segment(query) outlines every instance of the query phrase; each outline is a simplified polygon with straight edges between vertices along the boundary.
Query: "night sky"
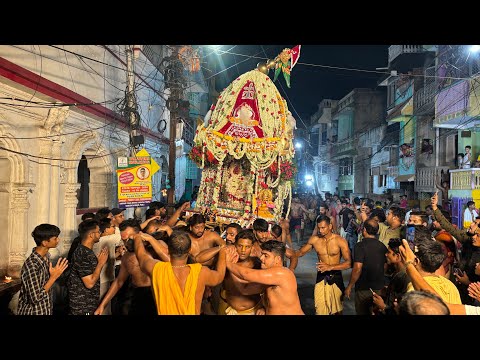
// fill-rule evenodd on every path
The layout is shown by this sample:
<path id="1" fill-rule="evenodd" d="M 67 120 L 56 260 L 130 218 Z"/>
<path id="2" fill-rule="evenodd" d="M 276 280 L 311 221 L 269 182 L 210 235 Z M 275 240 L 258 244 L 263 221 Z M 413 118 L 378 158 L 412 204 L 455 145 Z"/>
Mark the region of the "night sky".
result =
<path id="1" fill-rule="evenodd" d="M 302 45 L 300 58 L 292 71 L 291 78 L 291 89 L 287 87 L 281 74 L 275 84 L 287 102 L 289 109 L 297 120 L 297 125 L 301 125 L 298 119 L 300 117 L 306 120 L 317 111 L 318 104 L 323 98 L 340 99 L 356 87 L 375 88 L 381 74 L 369 73 L 316 67 L 300 64 L 303 63 L 372 70 L 388 65 L 388 45 Z M 280 53 L 283 48 L 291 48 L 298 44 L 284 45 L 221 45 L 218 52 L 224 65 L 223 69 L 230 68 L 216 76 L 217 90 L 221 91 L 236 77 L 255 68 L 257 64 L 267 57 L 272 59 Z M 273 71 L 270 69 L 269 75 L 273 80 Z M 255 56 L 259 58 L 249 58 L 241 55 Z M 217 72 L 221 70 L 221 65 L 217 65 Z M 208 50 L 205 50 L 204 55 L 208 54 Z M 228 52 L 222 54 L 222 50 Z M 213 54 L 209 56 L 217 56 Z"/>

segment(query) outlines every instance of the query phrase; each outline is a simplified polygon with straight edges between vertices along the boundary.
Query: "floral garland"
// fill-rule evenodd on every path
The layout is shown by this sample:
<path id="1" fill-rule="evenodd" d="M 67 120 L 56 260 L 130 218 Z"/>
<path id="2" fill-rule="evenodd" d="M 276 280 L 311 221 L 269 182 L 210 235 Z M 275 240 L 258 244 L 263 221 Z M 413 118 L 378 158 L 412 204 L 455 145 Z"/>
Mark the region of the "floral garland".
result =
<path id="1" fill-rule="evenodd" d="M 298 171 L 296 163 L 293 160 L 281 159 L 280 156 L 278 161 L 271 164 L 266 170 L 270 177 L 277 180 L 280 180 L 281 182 L 292 181 L 295 177 Z M 270 183 L 269 186 L 274 187 Z"/>
<path id="2" fill-rule="evenodd" d="M 192 148 L 188 155 L 189 158 L 200 168 L 209 167 L 215 165 L 217 165 L 219 162 L 215 157 L 213 153 L 209 150 L 204 148 L 203 146 L 196 145 L 192 147 Z"/>

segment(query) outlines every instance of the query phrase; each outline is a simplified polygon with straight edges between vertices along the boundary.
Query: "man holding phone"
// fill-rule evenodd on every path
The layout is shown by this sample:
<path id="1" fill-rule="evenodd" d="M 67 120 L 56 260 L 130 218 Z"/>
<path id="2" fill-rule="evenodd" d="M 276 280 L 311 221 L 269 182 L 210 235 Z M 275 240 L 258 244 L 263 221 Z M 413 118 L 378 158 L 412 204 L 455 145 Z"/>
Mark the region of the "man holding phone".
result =
<path id="1" fill-rule="evenodd" d="M 480 281 L 480 276 L 475 274 L 475 264 L 480 262 L 480 252 L 476 249 L 480 247 L 480 218 L 478 217 L 473 221 L 467 229 L 459 229 L 454 226 L 446 219 L 437 205 L 438 203 L 438 195 L 437 193 L 431 198 L 431 202 L 435 218 L 440 223 L 441 227 L 455 237 L 463 245 L 462 252 L 462 259 L 465 264 L 463 277 L 455 275 L 457 282 L 464 285 L 460 287 L 462 290 L 462 301 L 470 301 L 463 291 L 470 282 Z"/>
<path id="2" fill-rule="evenodd" d="M 377 240 L 376 235 L 379 229 L 378 222 L 374 219 L 367 219 L 364 223 L 362 231 L 363 235 L 363 240 L 355 244 L 354 253 L 354 261 L 353 268 L 348 286 L 345 290 L 345 296 L 350 299 L 352 289 L 355 285 L 355 309 L 357 315 L 370 315 L 373 302 L 373 297 L 371 289 L 378 293 L 384 286 L 385 279 L 384 276 L 384 265 L 386 260 L 385 256 L 387 249 L 384 244 Z"/>

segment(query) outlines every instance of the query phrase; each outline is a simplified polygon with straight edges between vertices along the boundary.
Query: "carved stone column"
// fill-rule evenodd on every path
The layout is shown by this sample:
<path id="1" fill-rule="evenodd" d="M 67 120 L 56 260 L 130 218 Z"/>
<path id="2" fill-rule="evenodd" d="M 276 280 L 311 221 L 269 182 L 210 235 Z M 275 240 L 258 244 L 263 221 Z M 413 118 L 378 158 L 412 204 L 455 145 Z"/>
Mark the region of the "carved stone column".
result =
<path id="1" fill-rule="evenodd" d="M 9 232 L 8 236 L 9 246 L 8 275 L 16 278 L 20 277 L 20 270 L 26 258 L 26 254 L 30 251 L 27 247 L 28 243 L 29 234 L 27 229 L 28 225 L 27 213 L 30 206 L 28 199 L 28 195 L 30 191 L 36 185 L 30 184 L 12 184 L 9 208 Z"/>
<path id="2" fill-rule="evenodd" d="M 52 225 L 60 226 L 59 221 L 59 207 L 61 206 L 60 201 L 60 160 L 52 160 L 51 163 L 52 164 L 51 171 L 50 196 L 52 200 L 50 204 L 49 215 L 49 223 L 54 224 Z M 52 142 L 53 147 L 52 150 L 52 158 L 58 159 L 61 158 L 61 148 L 63 142 L 61 138 Z"/>
<path id="3" fill-rule="evenodd" d="M 58 217 L 59 203 L 60 162 L 57 160 L 51 160 L 43 159 L 38 166 L 38 198 L 39 202 L 38 207 L 38 223 L 50 223 L 58 226 L 59 216 Z M 40 156 L 51 159 L 57 159 L 61 158 L 61 146 L 65 139 L 61 135 L 65 121 L 69 114 L 69 107 L 59 107 L 50 109 L 48 115 L 40 129 L 40 134 L 47 137 L 40 140 Z"/>
<path id="4" fill-rule="evenodd" d="M 73 240 L 77 234 L 76 215 L 76 209 L 78 202 L 77 193 L 80 188 L 81 184 L 79 183 L 65 183 L 65 196 L 64 207 L 65 211 L 64 222 L 64 227 L 62 230 L 62 234 L 61 238 L 63 243 L 61 249 L 61 256 L 65 256 L 67 255 Z"/>
<path id="5" fill-rule="evenodd" d="M 51 189 L 50 182 L 51 184 L 51 171 L 52 167 L 49 160 L 43 159 L 39 162 L 38 169 L 38 175 L 36 180 L 38 201 L 38 209 L 36 221 L 36 224 L 49 223 L 50 209 L 50 200 L 52 197 L 50 193 Z M 40 139 L 40 157 L 52 158 L 52 141 L 49 139 Z"/>

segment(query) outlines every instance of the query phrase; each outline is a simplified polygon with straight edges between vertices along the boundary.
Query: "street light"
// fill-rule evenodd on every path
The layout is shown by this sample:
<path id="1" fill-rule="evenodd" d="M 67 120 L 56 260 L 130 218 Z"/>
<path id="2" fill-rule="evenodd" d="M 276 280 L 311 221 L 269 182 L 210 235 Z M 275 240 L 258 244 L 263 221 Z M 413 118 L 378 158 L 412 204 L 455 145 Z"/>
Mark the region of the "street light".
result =
<path id="1" fill-rule="evenodd" d="M 469 49 L 470 52 L 472 53 L 476 53 L 480 51 L 480 45 L 471 45 Z"/>
<path id="2" fill-rule="evenodd" d="M 295 148 L 297 149 L 301 149 L 302 147 L 302 143 L 297 141 L 295 144 Z"/>

